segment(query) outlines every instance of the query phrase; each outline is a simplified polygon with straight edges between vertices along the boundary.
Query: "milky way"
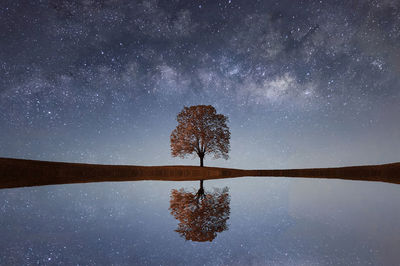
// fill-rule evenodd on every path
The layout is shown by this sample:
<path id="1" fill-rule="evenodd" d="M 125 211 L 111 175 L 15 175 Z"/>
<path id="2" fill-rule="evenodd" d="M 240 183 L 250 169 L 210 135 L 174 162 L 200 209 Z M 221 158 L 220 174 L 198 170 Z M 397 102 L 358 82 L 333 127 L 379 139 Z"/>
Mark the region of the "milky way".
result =
<path id="1" fill-rule="evenodd" d="M 0 7 L 0 156 L 49 160 L 98 163 L 122 163 L 147 165 L 174 164 L 197 164 L 197 161 L 170 158 L 169 135 L 176 124 L 175 115 L 186 105 L 213 104 L 219 112 L 229 116 L 232 135 L 230 161 L 206 160 L 205 165 L 253 168 L 329 166 L 400 161 L 400 4 L 397 0 L 373 1 L 130 1 L 119 0 L 97 1 L 60 1 L 2 1 Z"/>

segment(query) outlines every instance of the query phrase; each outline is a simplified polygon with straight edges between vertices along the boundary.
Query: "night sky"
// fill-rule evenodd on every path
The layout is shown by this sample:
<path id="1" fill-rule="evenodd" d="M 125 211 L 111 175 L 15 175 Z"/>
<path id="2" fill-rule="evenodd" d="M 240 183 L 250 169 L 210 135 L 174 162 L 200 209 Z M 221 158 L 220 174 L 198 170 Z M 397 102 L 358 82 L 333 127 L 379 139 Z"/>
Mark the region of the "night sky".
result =
<path id="1" fill-rule="evenodd" d="M 368 1 L 250 1 L 246 0 L 178 1 L 132 1 L 124 0 L 34 1 L 0 0 L 0 157 L 8 157 L 58 161 L 116 164 L 156 165 L 179 164 L 199 165 L 199 160 L 171 158 L 169 137 L 176 124 L 176 115 L 185 105 L 210 104 L 230 118 L 231 152 L 229 161 L 205 159 L 205 165 L 244 168 L 272 168 L 317 167 L 382 163 L 400 161 L 400 2 L 396 0 Z"/>

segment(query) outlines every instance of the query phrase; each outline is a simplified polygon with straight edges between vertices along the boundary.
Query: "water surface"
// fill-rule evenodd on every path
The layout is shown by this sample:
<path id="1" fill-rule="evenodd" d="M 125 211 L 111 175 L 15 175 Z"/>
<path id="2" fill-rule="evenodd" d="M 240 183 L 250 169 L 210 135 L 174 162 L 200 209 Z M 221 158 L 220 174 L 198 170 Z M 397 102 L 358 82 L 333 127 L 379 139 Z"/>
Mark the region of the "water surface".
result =
<path id="1" fill-rule="evenodd" d="M 223 264 L 242 265 L 347 265 L 351 264 L 368 265 L 397 265 L 400 261 L 400 255 L 397 251 L 400 244 L 400 186 L 386 183 L 336 180 L 297 179 L 257 177 L 204 181 L 205 199 L 214 193 L 214 201 L 210 198 L 206 207 L 196 212 L 194 206 L 184 210 L 193 216 L 201 215 L 201 219 L 188 221 L 185 230 L 190 230 L 197 220 L 197 229 L 216 231 L 206 237 L 201 233 L 190 237 L 178 232 L 180 220 L 171 213 L 171 195 L 182 188 L 195 196 L 199 188 L 199 182 L 144 181 L 104 183 L 74 184 L 0 190 L 0 265 L 37 264 L 79 264 L 84 265 L 105 264 L 126 265 L 136 264 L 151 265 L 202 264 L 219 265 Z M 210 206 L 216 206 L 222 211 L 212 211 Z M 219 201 L 221 193 L 226 193 L 227 197 Z"/>

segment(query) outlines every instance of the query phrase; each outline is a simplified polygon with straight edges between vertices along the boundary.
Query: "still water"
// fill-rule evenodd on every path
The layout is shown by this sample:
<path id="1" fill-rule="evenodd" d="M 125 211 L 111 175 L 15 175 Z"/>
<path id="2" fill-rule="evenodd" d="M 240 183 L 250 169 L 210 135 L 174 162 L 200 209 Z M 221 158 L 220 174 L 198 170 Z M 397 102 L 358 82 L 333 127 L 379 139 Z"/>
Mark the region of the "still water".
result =
<path id="1" fill-rule="evenodd" d="M 141 181 L 135 182 L 74 184 L 0 190 L 0 265 L 40 264 L 45 265 L 63 264 L 98 265 L 188 265 L 364 265 L 399 265 L 400 258 L 400 185 L 373 182 L 255 177 L 203 181 L 204 194 L 200 192 L 200 182 Z"/>

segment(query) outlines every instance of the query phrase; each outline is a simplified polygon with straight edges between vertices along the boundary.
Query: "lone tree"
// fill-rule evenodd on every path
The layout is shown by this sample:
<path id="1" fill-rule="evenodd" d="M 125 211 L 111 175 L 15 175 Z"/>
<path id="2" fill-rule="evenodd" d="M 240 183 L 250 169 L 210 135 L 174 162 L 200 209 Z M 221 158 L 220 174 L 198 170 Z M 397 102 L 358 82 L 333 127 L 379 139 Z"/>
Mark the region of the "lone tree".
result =
<path id="1" fill-rule="evenodd" d="M 220 158 L 229 159 L 228 153 L 230 149 L 230 133 L 229 128 L 227 125 L 228 118 L 221 114 L 217 114 L 215 108 L 210 105 L 199 105 L 195 106 L 185 107 L 177 116 L 178 126 L 172 131 L 170 139 L 171 143 L 171 152 L 173 157 L 179 157 L 183 158 L 187 155 L 196 154 L 200 157 L 200 166 L 203 167 L 203 160 L 206 154 L 213 154 L 215 159 Z"/>

